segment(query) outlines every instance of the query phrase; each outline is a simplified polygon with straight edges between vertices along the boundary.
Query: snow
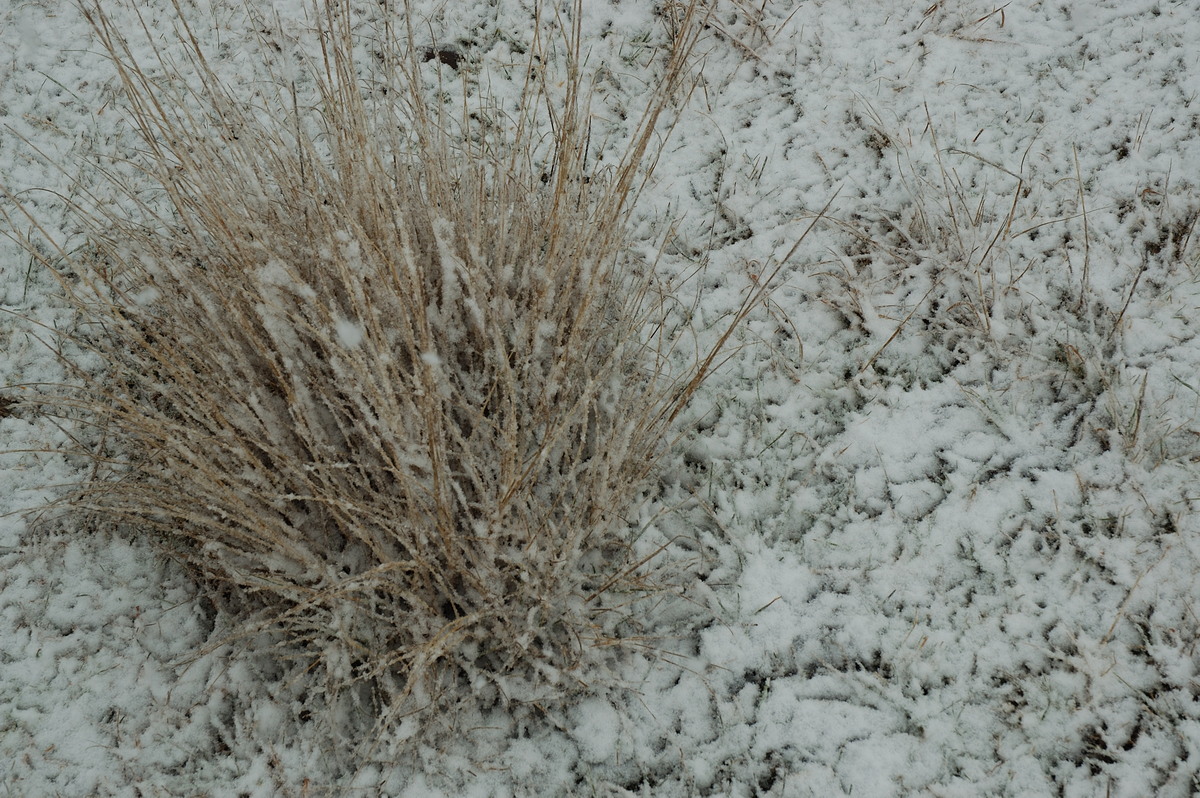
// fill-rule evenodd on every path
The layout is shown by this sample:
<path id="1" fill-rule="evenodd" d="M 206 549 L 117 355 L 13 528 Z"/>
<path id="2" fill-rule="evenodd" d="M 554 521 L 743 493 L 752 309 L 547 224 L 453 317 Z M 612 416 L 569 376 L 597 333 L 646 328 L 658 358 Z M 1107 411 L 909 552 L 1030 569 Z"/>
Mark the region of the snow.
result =
<path id="1" fill-rule="evenodd" d="M 352 349 L 359 346 L 363 339 L 365 332 L 362 326 L 353 321 L 345 319 L 338 319 L 335 324 L 335 328 L 337 339 L 340 343 L 348 349 Z"/>
<path id="2" fill-rule="evenodd" d="M 302 687 L 270 658 L 270 642 L 238 640 L 181 569 L 139 537 L 33 521 L 18 511 L 42 508 L 85 473 L 60 452 L 69 432 L 28 411 L 0 416 L 0 784 L 12 795 L 304 794 L 714 796 L 1187 796 L 1200 792 L 1200 515 L 1200 341 L 1197 337 L 1200 192 L 1200 2 L 1137 0 L 899 3 L 718 0 L 695 91 L 639 200 L 636 230 L 649 239 L 676 225 L 660 264 L 703 325 L 719 326 L 758 275 L 789 251 L 826 202 L 829 214 L 796 249 L 770 302 L 739 329 L 736 352 L 684 415 L 681 454 L 664 464 L 663 495 L 638 511 L 664 536 L 682 535 L 704 554 L 687 596 L 714 618 L 698 630 L 664 607 L 648 622 L 670 653 L 615 659 L 613 680 L 565 709 L 457 717 L 356 772 L 344 773 L 334 744 L 296 712 Z M 0 182 L 70 245 L 79 240 L 61 200 L 107 195 L 95 170 L 134 146 L 107 63 L 72 4 L 41 0 L 0 7 Z M 52 280 L 7 240 L 0 252 L 0 397 L 47 389 L 66 373 L 44 341 L 71 322 Z M 595 138 L 620 139 L 620 114 L 639 101 L 647 44 L 661 33 L 650 3 L 588 3 L 584 34 L 609 74 L 597 84 Z M 462 43 L 472 68 L 490 69 L 497 96 L 514 96 L 503 65 L 530 24 L 529 4 L 412 2 L 432 40 Z M 193 11 L 193 28 L 231 80 L 273 51 L 239 21 L 237 0 L 206 0 Z M 284 52 L 300 46 L 305 4 L 276 0 Z M 143 0 L 148 25 L 171 41 L 170 1 Z M 334 333 L 350 349 L 361 341 L 358 321 L 337 319 Z M 124 31 L 138 28 L 125 3 L 105 3 Z M 287 284 L 281 263 L 261 279 Z"/>

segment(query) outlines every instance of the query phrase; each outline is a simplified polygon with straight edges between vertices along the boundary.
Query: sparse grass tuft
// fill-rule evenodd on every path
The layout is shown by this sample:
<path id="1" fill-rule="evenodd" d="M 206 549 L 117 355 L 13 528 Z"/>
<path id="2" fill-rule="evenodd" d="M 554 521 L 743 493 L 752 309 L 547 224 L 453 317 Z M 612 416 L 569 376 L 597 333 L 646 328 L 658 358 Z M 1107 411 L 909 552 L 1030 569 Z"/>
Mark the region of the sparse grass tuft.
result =
<path id="1" fill-rule="evenodd" d="M 316 11 L 322 52 L 312 68 L 318 115 L 305 114 L 286 81 L 276 104 L 256 107 L 216 75 L 182 13 L 178 25 L 199 88 L 183 91 L 165 56 L 166 78 L 151 78 L 99 5 L 82 6 L 115 66 L 145 151 L 138 163 L 165 194 L 167 211 L 159 214 L 130 191 L 126 209 L 91 209 L 89 258 L 60 249 L 54 259 L 29 251 L 57 274 L 81 316 L 77 341 L 103 365 L 99 372 L 77 367 L 78 386 L 46 400 L 49 410 L 81 419 L 105 434 L 93 455 L 98 475 L 70 498 L 75 507 L 154 538 L 200 575 L 243 630 L 282 632 L 286 647 L 323 675 L 328 698 L 353 695 L 383 717 L 455 700 L 544 702 L 586 683 L 596 647 L 617 641 L 632 593 L 648 589 L 623 516 L 672 439 L 672 422 L 708 376 L 731 332 L 768 289 L 765 275 L 717 343 L 680 371 L 674 350 L 691 332 L 668 323 L 651 268 L 629 255 L 625 221 L 654 152 L 658 119 L 687 88 L 689 59 L 702 26 L 703 6 L 692 2 L 673 18 L 658 85 L 618 164 L 594 168 L 578 21 L 557 21 L 567 56 L 558 60 L 538 41 L 530 48 L 519 115 L 496 120 L 464 100 L 455 114 L 427 104 L 420 45 L 388 26 L 370 31 L 383 66 L 370 87 L 364 84 L 348 2 L 326 0 Z"/>

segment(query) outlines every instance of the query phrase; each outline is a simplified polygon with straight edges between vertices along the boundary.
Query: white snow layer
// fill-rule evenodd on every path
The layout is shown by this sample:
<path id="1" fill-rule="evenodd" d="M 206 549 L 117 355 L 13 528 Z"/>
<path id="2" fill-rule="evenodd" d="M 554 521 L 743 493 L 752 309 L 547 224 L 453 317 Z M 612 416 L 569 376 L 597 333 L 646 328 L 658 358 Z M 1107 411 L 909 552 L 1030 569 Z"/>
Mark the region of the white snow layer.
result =
<path id="1" fill-rule="evenodd" d="M 715 325 L 832 198 L 828 216 L 792 255 L 770 304 L 743 326 L 735 358 L 708 384 L 688 422 L 686 450 L 664 475 L 664 490 L 696 498 L 667 519 L 711 552 L 690 592 L 716 616 L 708 627 L 665 644 L 676 656 L 625 660 L 614 685 L 536 722 L 493 714 L 457 724 L 354 774 L 340 774 L 317 725 L 297 719 L 297 686 L 250 646 L 206 648 L 225 632 L 193 584 L 147 543 L 31 524 L 18 510 L 39 507 L 84 473 L 53 450 L 67 435 L 42 418 L 0 414 L 0 522 L 0 782 L 6 794 L 32 796 L 277 795 L 1000 796 L 1188 796 L 1200 793 L 1200 515 L 1200 363 L 1197 219 L 1200 214 L 1200 2 L 1160 0 L 948 2 L 721 0 L 702 47 L 701 80 L 640 202 L 639 226 L 677 222 L 664 269 L 704 270 L 682 290 L 701 291 L 697 317 Z M 105 187 L 82 163 L 133 145 L 107 64 L 76 9 L 64 0 L 31 0 L 0 7 L 0 180 L 69 239 L 73 231 L 60 201 Z M 13 243 L 0 243 L 0 398 L 64 378 L 40 325 L 70 324 L 51 283 Z M 585 2 L 593 68 L 606 61 L 597 114 L 638 96 L 643 44 L 662 30 L 649 1 Z M 530 0 L 468 3 L 413 2 L 430 37 L 466 47 L 469 69 L 485 70 L 530 28 Z M 184 3 L 218 67 L 236 84 L 269 49 L 240 21 L 238 0 Z M 149 24 L 171 31 L 169 0 L 140 0 Z M 280 1 L 280 25 L 304 27 L 304 3 Z M 106 2 L 111 14 L 137 29 L 124 3 Z M 352 347 L 358 330 L 348 321 L 337 332 Z"/>

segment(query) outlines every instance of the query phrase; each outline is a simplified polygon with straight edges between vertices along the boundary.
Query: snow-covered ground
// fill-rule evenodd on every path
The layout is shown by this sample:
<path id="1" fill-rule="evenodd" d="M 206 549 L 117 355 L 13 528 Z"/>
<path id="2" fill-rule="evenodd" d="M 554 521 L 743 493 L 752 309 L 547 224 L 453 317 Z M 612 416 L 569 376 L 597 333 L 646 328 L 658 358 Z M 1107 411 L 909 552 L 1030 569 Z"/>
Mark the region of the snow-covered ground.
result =
<path id="1" fill-rule="evenodd" d="M 145 543 L 43 525 L 14 511 L 40 506 L 83 468 L 52 450 L 71 434 L 36 416 L 8 413 L 4 399 L 64 377 L 38 326 L 70 324 L 52 284 L 13 243 L 0 243 L 0 387 L 0 408 L 0 514 L 0 582 L 0 782 L 9 796 L 378 795 L 414 796 L 1193 796 L 1200 787 L 1200 278 L 1200 2 L 1161 0 L 951 0 L 918 4 L 887 0 L 719 0 L 694 93 L 640 202 L 639 225 L 677 224 L 663 268 L 701 268 L 699 317 L 715 324 L 753 280 L 786 254 L 829 199 L 829 213 L 791 255 L 771 302 L 743 327 L 735 356 L 707 386 L 685 431 L 685 451 L 665 468 L 663 497 L 695 496 L 663 521 L 695 538 L 706 555 L 690 593 L 716 617 L 697 633 L 661 643 L 673 657 L 628 657 L 614 684 L 545 717 L 448 719 L 394 761 L 336 777 L 328 741 L 294 712 L 297 686 L 263 653 L 226 645 L 208 651 L 220 621 L 184 574 Z M 81 15 L 66 0 L 14 0 L 0 10 L 0 180 L 70 238 L 62 201 L 104 185 L 85 164 L 130 144 L 110 70 Z M 468 42 L 466 69 L 489 70 L 490 58 L 529 29 L 529 0 L 412 2 L 431 40 Z M 661 37 L 653 2 L 585 0 L 588 28 L 607 67 L 599 105 L 638 95 L 644 43 Z M 186 2 L 196 32 L 232 76 L 259 56 L 263 41 L 240 21 L 240 0 Z M 151 23 L 169 27 L 170 0 L 138 0 Z M 302 25 L 301 2 L 278 2 L 282 31 Z M 105 3 L 139 43 L 125 5 Z"/>

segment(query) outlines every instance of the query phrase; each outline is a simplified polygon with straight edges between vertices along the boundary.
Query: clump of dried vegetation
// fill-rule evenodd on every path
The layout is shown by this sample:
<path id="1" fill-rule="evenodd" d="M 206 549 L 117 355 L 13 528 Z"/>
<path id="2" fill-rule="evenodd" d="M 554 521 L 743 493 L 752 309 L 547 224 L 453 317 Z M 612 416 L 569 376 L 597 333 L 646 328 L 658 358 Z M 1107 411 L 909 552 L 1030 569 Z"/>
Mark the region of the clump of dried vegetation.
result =
<path id="1" fill-rule="evenodd" d="M 702 30 L 703 4 L 674 5 L 658 84 L 618 164 L 598 170 L 589 149 L 588 82 L 582 65 L 579 22 L 558 20 L 562 59 L 535 41 L 528 54 L 519 114 L 498 120 L 469 102 L 432 106 L 422 83 L 423 51 L 402 22 L 372 29 L 379 64 L 370 86 L 363 81 L 348 2 L 325 0 L 315 9 L 321 53 L 310 62 L 316 113 L 286 103 L 295 85 L 284 85 L 267 113 L 218 76 L 182 14 L 178 23 L 196 80 L 185 90 L 165 58 L 166 78 L 152 78 L 99 5 L 83 6 L 119 76 L 129 115 L 145 148 L 136 161 L 166 196 L 166 211 L 152 209 L 131 191 L 122 206 L 87 210 L 88 247 L 50 253 L 30 242 L 30 252 L 58 276 L 81 319 L 74 342 L 103 366 L 75 369 L 76 385 L 40 400 L 44 412 L 66 415 L 104 433 L 89 451 L 96 476 L 69 497 L 72 506 L 128 530 L 151 535 L 196 573 L 241 630 L 270 630 L 323 678 L 328 698 L 351 695 L 385 718 L 469 693 L 481 701 L 544 701 L 588 681 L 596 650 L 619 641 L 638 594 L 651 588 L 623 512 L 636 500 L 673 437 L 673 421 L 711 372 L 736 325 L 762 297 L 770 280 L 761 280 L 711 348 L 677 357 L 692 332 L 669 318 L 651 267 L 630 255 L 626 228 L 633 199 L 657 153 L 659 119 L 686 95 L 692 51 Z"/>

